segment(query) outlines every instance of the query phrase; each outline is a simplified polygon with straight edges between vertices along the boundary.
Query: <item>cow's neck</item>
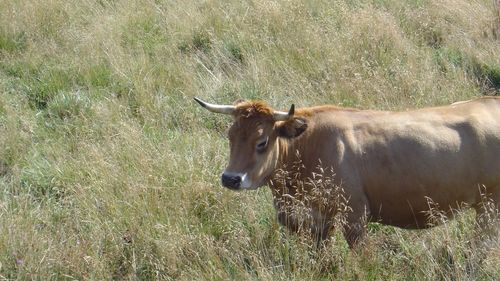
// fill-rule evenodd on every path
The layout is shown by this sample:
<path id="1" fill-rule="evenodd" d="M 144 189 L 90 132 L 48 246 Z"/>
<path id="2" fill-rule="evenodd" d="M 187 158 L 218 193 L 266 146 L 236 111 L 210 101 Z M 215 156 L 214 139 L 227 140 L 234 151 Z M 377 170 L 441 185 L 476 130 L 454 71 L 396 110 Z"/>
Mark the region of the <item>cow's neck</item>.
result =
<path id="1" fill-rule="evenodd" d="M 319 126 L 313 113 L 310 112 L 307 118 L 308 129 L 301 135 L 295 138 L 288 139 L 284 138 L 277 138 L 277 144 L 278 158 L 275 171 L 271 177 L 270 186 L 278 189 L 282 189 L 284 184 L 291 185 L 295 184 L 290 181 L 287 182 L 283 180 L 283 171 L 287 171 L 287 177 L 297 180 L 306 180 L 311 178 L 313 173 L 317 173 L 317 168 L 322 164 L 317 160 L 325 155 L 317 155 L 317 147 L 312 147 L 316 142 L 311 143 L 311 140 L 321 135 L 323 126 Z M 293 187 L 289 185 L 288 189 L 293 189 Z M 329 167 L 320 167 L 324 169 Z"/>
<path id="2" fill-rule="evenodd" d="M 303 166 L 300 159 L 301 149 L 301 140 L 291 140 L 282 138 L 278 138 L 277 143 L 277 148 L 278 154 L 276 166 L 275 170 L 272 176 L 270 177 L 269 184 L 274 191 L 286 189 L 288 194 L 292 192 L 293 186 L 287 178 L 300 178 L 300 173 L 303 172 Z M 284 171 L 286 171 L 286 175 L 285 176 Z"/>

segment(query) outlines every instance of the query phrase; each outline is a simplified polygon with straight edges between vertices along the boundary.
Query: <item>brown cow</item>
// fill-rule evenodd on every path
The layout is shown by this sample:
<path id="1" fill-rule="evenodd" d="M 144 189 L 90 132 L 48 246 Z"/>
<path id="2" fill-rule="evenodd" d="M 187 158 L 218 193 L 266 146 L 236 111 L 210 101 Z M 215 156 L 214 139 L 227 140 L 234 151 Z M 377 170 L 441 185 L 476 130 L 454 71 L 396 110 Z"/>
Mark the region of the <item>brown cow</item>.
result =
<path id="1" fill-rule="evenodd" d="M 425 228 L 430 226 L 428 219 L 430 204 L 450 217 L 453 210 L 464 205 L 474 208 L 479 216 L 482 212 L 482 196 L 479 187 L 485 187 L 490 198 L 497 207 L 500 202 L 500 98 L 485 97 L 441 107 L 426 108 L 412 111 L 396 112 L 349 109 L 328 105 L 294 110 L 293 104 L 288 113 L 275 111 L 262 102 L 240 102 L 233 105 L 214 105 L 195 99 L 205 108 L 213 112 L 231 114 L 235 120 L 228 133 L 230 144 L 230 157 L 229 164 L 221 177 L 222 185 L 233 190 L 254 189 L 267 184 L 273 192 L 278 213 L 278 220 L 293 230 L 297 230 L 297 218 L 279 206 L 280 200 L 287 196 L 300 198 L 294 185 L 314 178 L 320 164 L 325 169 L 332 169 L 335 175 L 331 185 L 342 186 L 350 211 L 347 215 L 344 232 L 350 247 L 365 234 L 366 222 L 373 221 L 404 228 Z M 326 238 L 332 225 L 330 212 L 316 209 L 318 205 L 311 202 L 312 213 L 311 230 L 322 239 Z M 288 170 L 299 161 L 300 165 L 287 180 L 278 179 L 279 171 Z"/>

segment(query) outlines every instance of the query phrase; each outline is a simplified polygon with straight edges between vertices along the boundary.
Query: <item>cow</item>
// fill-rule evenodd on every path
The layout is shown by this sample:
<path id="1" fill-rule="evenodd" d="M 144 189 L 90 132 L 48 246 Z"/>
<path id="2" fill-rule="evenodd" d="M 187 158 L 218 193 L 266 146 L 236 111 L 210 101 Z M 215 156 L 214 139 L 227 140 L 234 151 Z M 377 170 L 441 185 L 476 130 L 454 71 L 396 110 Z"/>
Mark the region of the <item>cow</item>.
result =
<path id="1" fill-rule="evenodd" d="M 438 210 L 447 218 L 452 218 L 456 209 L 465 206 L 475 209 L 478 218 L 484 211 L 484 194 L 488 194 L 488 199 L 497 209 L 500 202 L 500 97 L 483 97 L 450 105 L 405 111 L 385 111 L 363 110 L 327 105 L 296 109 L 293 104 L 288 111 L 275 111 L 264 102 L 250 101 L 239 101 L 231 105 L 211 104 L 195 98 L 200 105 L 212 112 L 232 115 L 234 121 L 228 132 L 230 147 L 229 162 L 221 177 L 222 186 L 235 190 L 255 189 L 268 184 L 272 192 L 279 222 L 296 232 L 299 224 L 295 213 L 289 211 L 280 204 L 284 198 L 301 198 L 298 186 L 302 192 L 314 185 L 303 184 L 318 176 L 318 166 L 323 171 L 333 171 L 328 186 L 340 186 L 347 205 L 343 233 L 350 247 L 356 245 L 366 234 L 367 222 L 374 222 L 409 229 L 427 228 L 438 223 L 429 223 L 430 209 Z M 309 227 L 319 240 L 328 238 L 334 214 L 324 207 L 320 210 L 316 201 L 312 200 L 308 204 L 312 209 Z M 285 178 L 281 176 L 283 171 L 290 172 Z"/>

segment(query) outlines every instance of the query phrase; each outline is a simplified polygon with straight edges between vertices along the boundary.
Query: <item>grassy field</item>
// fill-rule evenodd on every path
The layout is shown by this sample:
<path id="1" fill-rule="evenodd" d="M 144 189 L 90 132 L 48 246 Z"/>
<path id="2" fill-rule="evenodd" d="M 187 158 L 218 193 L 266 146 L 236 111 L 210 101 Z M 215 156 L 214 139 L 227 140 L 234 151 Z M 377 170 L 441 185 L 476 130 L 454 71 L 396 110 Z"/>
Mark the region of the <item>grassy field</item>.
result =
<path id="1" fill-rule="evenodd" d="M 287 110 L 292 102 L 299 107 L 325 103 L 361 108 L 397 110 L 444 104 L 500 92 L 500 7 L 491 0 L 340 0 L 336 1 L 276 0 L 218 1 L 138 0 L 0 0 L 0 279 L 175 280 L 500 280 L 500 241 L 493 239 L 486 250 L 480 251 L 474 242 L 480 234 L 475 232 L 473 213 L 465 212 L 457 220 L 427 231 L 410 231 L 373 224 L 364 247 L 351 252 L 339 233 L 333 233 L 330 243 L 318 251 L 307 238 L 290 234 L 277 224 L 269 188 L 237 193 L 226 190 L 219 186 L 219 176 L 227 161 L 228 145 L 224 135 L 231 118 L 208 113 L 192 101 L 195 96 L 211 102 L 230 103 L 239 98 L 264 100 L 277 109 Z"/>

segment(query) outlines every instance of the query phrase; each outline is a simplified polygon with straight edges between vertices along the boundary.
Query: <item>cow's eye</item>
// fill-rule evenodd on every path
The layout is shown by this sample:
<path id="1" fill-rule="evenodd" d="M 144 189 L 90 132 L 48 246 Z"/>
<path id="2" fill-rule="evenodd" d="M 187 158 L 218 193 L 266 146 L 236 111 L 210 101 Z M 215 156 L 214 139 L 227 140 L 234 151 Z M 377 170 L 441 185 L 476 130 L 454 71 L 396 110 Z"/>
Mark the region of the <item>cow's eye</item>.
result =
<path id="1" fill-rule="evenodd" d="M 268 138 L 263 139 L 265 140 L 261 140 L 257 143 L 256 148 L 257 152 L 260 152 L 258 153 L 264 152 L 267 146 L 268 142 Z"/>

